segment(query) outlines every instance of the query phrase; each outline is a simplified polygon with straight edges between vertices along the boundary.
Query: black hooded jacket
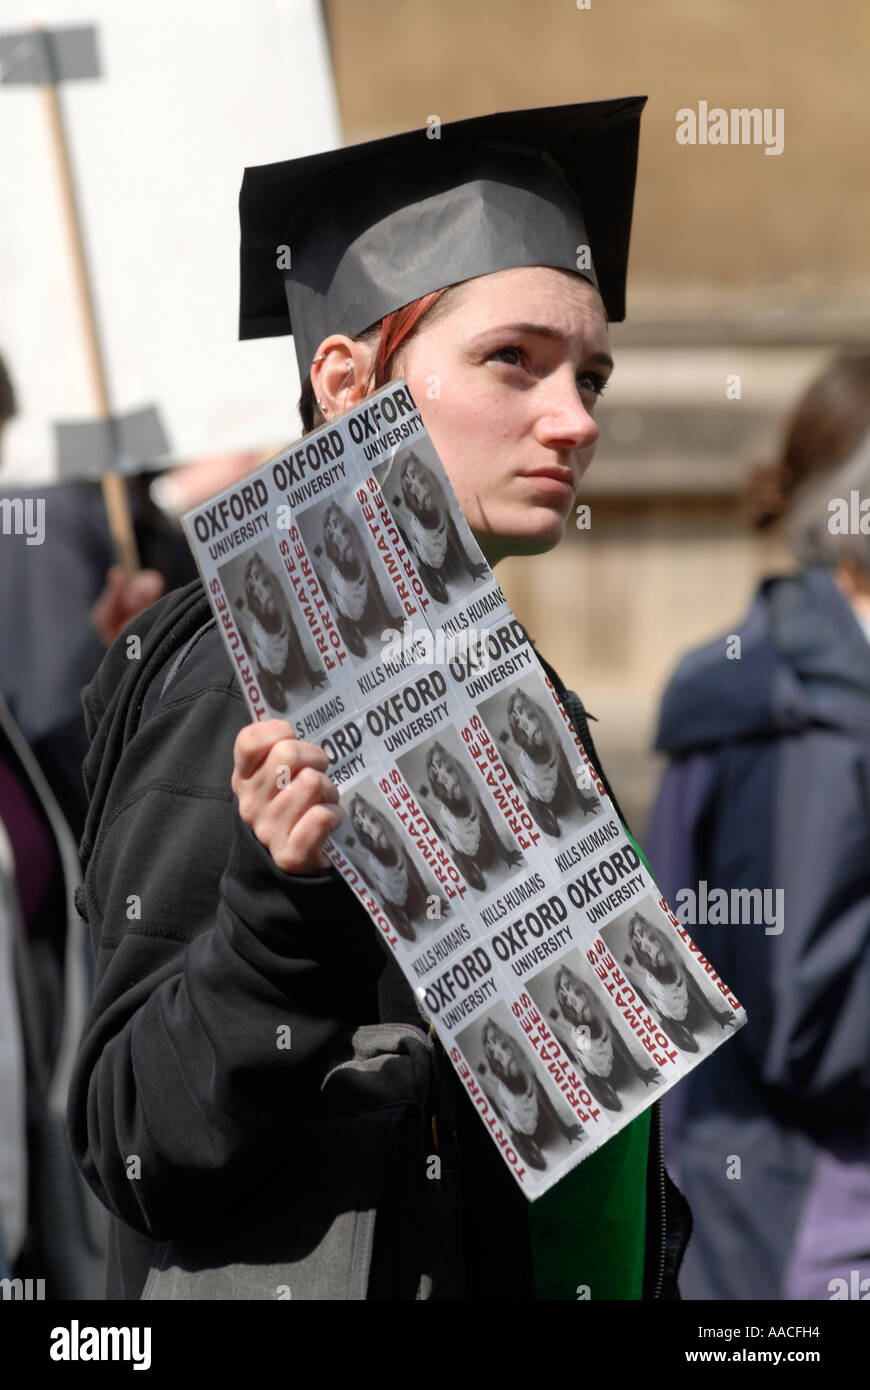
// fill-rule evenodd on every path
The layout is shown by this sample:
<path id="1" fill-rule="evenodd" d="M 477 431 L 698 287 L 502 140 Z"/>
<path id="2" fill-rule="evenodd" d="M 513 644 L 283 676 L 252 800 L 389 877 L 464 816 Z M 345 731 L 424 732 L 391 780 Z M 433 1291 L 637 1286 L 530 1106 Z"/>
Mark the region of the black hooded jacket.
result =
<path id="1" fill-rule="evenodd" d="M 117 639 L 83 698 L 91 746 L 83 769 L 91 803 L 81 848 L 86 880 L 79 908 L 90 924 L 96 958 L 96 987 L 71 1086 L 69 1116 L 72 1151 L 88 1182 L 112 1214 L 107 1292 L 110 1298 L 138 1299 L 162 1240 L 180 1240 L 218 1263 L 241 1240 L 251 1261 L 303 1217 L 315 1231 L 331 1222 L 338 1208 L 371 1199 L 355 1189 L 354 1148 L 363 1130 L 319 1111 L 324 1074 L 351 1053 L 353 1033 L 363 1024 L 402 1023 L 426 1036 L 413 994 L 345 882 L 333 870 L 317 875 L 286 875 L 239 816 L 230 784 L 233 742 L 249 716 L 201 583 L 197 581 L 156 603 Z M 524 1299 L 534 1296 L 526 1199 L 502 1162 L 438 1043 L 432 1106 L 449 1184 L 417 1182 L 405 1162 L 379 1190 L 390 1193 L 389 1219 L 381 1220 L 367 1297 L 418 1297 L 420 1268 L 446 1258 L 450 1272 L 430 1296 Z M 656 1105 L 648 1169 L 646 1297 L 676 1297 L 676 1274 L 691 1222 L 685 1203 L 664 1172 Z M 305 1160 L 307 1125 L 311 1116 L 338 1128 L 314 1166 Z M 590 747 L 582 705 L 567 706 Z"/>

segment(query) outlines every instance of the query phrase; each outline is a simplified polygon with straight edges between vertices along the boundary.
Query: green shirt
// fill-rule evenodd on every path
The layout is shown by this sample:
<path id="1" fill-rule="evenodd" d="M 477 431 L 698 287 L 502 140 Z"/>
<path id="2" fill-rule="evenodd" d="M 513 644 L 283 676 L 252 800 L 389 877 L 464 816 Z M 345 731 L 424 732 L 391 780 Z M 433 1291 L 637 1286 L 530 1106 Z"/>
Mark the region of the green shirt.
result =
<path id="1" fill-rule="evenodd" d="M 529 1206 L 536 1300 L 575 1300 L 581 1297 L 596 1300 L 630 1300 L 642 1297 L 646 1215 L 646 1181 L 651 1113 L 648 1109 L 556 1184 L 554 1188 Z"/>

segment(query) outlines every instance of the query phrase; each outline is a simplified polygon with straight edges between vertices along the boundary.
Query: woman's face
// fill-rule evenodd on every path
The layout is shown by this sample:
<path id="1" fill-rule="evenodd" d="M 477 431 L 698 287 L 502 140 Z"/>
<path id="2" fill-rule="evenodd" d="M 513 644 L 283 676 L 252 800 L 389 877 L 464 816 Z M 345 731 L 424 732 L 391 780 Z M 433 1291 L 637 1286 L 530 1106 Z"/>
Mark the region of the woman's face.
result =
<path id="1" fill-rule="evenodd" d="M 522 267 L 470 280 L 453 292 L 452 300 L 430 324 L 424 319 L 418 331 L 397 356 L 393 372 L 405 377 L 469 524 L 491 566 L 507 554 L 535 554 L 551 549 L 562 538 L 581 478 L 591 462 L 599 432 L 592 413 L 612 367 L 602 300 L 593 286 L 575 274 L 546 267 Z"/>

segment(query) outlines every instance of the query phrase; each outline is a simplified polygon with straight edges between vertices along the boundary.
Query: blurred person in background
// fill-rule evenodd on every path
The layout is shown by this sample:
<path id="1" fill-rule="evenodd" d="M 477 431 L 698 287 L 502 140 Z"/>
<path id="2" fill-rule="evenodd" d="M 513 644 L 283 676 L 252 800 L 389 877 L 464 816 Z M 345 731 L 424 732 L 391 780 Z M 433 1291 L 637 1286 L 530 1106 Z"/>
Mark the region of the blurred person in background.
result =
<path id="1" fill-rule="evenodd" d="M 205 455 L 171 470 L 144 472 L 127 477 L 127 491 L 142 568 L 129 577 L 116 562 L 100 483 L 84 479 L 71 479 L 35 487 L 20 484 L 2 491 L 5 498 L 37 499 L 44 504 L 44 542 L 29 545 L 25 536 L 2 535 L 0 549 L 0 688 L 14 719 L 30 745 L 77 839 L 82 834 L 87 805 L 81 769 L 88 745 L 81 702 L 81 689 L 90 682 L 107 650 L 127 624 L 167 592 L 187 584 L 197 576 L 196 565 L 177 517 L 251 469 L 262 455 L 255 450 Z M 15 397 L 8 373 L 0 357 L 0 467 L 3 427 L 16 413 Z"/>
<path id="2" fill-rule="evenodd" d="M 79 693 L 93 676 L 105 653 L 127 622 L 150 606 L 165 590 L 189 582 L 196 570 L 182 533 L 169 522 L 148 495 L 149 474 L 127 479 L 136 540 L 145 568 L 128 577 L 115 559 L 101 489 L 97 482 L 75 479 L 37 486 L 19 484 L 2 490 L 4 499 L 34 500 L 43 511 L 38 543 L 24 535 L 3 534 L 0 549 L 0 690 L 18 727 L 32 749 L 76 837 L 81 834 L 87 803 L 80 769 L 88 746 Z M 17 411 L 8 371 L 0 362 L 0 450 L 3 428 Z"/>
<path id="3" fill-rule="evenodd" d="M 46 777 L 4 698 L 13 682 L 5 674 L 27 661 L 22 632 L 18 641 L 4 641 L 0 671 L 0 1277 L 13 1281 L 3 1297 L 24 1298 L 68 1299 L 101 1298 L 106 1218 L 72 1163 L 66 1136 L 65 1108 L 70 1071 L 87 1004 L 90 948 L 73 900 L 80 878 L 74 838 Z M 42 548 L 27 546 L 25 537 L 4 533 L 0 553 L 4 582 L 0 612 L 10 615 L 17 597 L 7 581 L 17 563 L 30 570 L 21 552 L 38 553 Z M 17 411 L 9 373 L 0 357 L 0 447 L 5 427 Z M 38 652 L 41 632 L 31 628 L 26 648 Z"/>
<path id="4" fill-rule="evenodd" d="M 684 657 L 664 693 L 656 746 L 670 758 L 651 817 L 646 846 L 654 873 L 673 910 L 748 1010 L 747 1026 L 664 1100 L 666 1155 L 691 1204 L 696 1224 L 680 1278 L 684 1299 L 824 1299 L 846 1297 L 870 1274 L 870 514 L 861 526 L 860 500 L 870 497 L 870 350 L 841 353 L 806 391 L 788 424 L 779 462 L 754 474 L 748 496 L 760 530 L 781 519 L 798 571 L 762 581 L 744 624 Z M 717 890 L 726 890 L 728 910 L 699 914 L 690 907 Z M 760 890 L 740 908 L 735 890 Z M 758 901 L 782 904 L 776 915 L 758 910 Z"/>
<path id="5" fill-rule="evenodd" d="M 10 420 L 15 417 L 17 410 L 15 392 L 7 368 L 1 356 L 0 359 L 0 460 L 2 460 L 2 440 L 5 429 Z"/>

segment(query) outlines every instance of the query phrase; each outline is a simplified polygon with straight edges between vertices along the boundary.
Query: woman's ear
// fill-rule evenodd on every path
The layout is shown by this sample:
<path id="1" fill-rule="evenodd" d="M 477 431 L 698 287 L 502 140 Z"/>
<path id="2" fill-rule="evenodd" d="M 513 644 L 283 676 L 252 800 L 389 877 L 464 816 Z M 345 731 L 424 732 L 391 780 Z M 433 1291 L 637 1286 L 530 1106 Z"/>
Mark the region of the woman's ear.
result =
<path id="1" fill-rule="evenodd" d="M 325 420 L 333 419 L 360 402 L 367 393 L 373 355 L 371 346 L 342 335 L 335 334 L 322 341 L 313 360 L 311 368 L 311 383 L 320 412 Z"/>

